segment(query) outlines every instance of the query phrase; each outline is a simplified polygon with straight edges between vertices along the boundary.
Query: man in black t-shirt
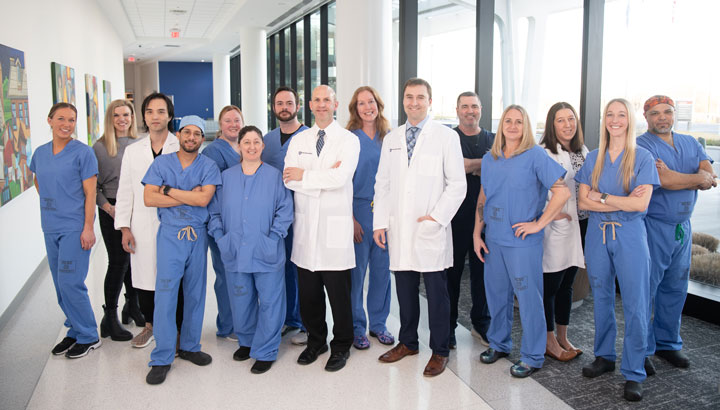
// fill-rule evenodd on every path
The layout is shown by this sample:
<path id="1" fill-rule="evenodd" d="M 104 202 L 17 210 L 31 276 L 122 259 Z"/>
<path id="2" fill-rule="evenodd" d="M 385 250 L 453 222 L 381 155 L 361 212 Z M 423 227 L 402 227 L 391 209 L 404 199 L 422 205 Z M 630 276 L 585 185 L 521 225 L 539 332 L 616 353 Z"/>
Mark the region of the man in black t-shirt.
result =
<path id="1" fill-rule="evenodd" d="M 466 254 L 469 258 L 472 306 L 470 315 L 472 323 L 471 333 L 487 347 L 488 343 L 486 335 L 490 324 L 490 317 L 487 305 L 484 282 L 484 265 L 473 251 L 473 240 L 472 236 L 477 200 L 481 186 L 480 179 L 482 156 L 491 149 L 495 134 L 478 126 L 481 115 L 481 104 L 476 92 L 464 92 L 459 95 L 456 109 L 460 124 L 455 129 L 459 136 L 463 155 L 467 186 L 466 196 L 451 223 L 453 240 L 453 266 L 447 270 L 447 283 L 451 306 L 450 319 L 451 336 L 450 341 L 450 349 L 457 347 L 454 330 L 457 326 L 458 312 L 458 304 L 462 274 L 465 266 Z"/>

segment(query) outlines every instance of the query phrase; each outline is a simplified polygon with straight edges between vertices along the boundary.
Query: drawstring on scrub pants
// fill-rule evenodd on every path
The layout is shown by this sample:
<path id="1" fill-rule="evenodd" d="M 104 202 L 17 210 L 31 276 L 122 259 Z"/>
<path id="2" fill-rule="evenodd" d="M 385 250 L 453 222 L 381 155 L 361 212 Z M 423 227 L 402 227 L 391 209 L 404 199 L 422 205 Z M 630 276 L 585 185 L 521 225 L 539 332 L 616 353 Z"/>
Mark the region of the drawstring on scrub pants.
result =
<path id="1" fill-rule="evenodd" d="M 623 225 L 618 222 L 614 221 L 607 221 L 599 224 L 599 226 L 603 233 L 603 244 L 606 244 L 606 231 L 605 229 L 609 224 L 612 228 L 612 239 L 616 241 L 616 237 L 615 226 L 620 227 Z"/>
<path id="2" fill-rule="evenodd" d="M 196 241 L 197 239 L 197 235 L 193 227 L 191 226 L 185 226 L 187 227 L 181 229 L 178 232 L 177 236 L 178 240 L 181 240 L 186 239 L 189 241 Z"/>

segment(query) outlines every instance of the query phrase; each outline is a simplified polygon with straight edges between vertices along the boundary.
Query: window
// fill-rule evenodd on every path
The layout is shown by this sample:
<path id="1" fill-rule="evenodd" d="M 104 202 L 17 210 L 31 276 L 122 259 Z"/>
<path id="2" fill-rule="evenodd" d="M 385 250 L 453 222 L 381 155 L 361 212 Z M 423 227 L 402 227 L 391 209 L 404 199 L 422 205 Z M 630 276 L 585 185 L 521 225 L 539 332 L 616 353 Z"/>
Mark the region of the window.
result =
<path id="1" fill-rule="evenodd" d="M 335 35 L 336 29 L 335 25 L 336 17 L 336 5 L 334 2 L 328 5 L 328 85 L 335 90 L 337 89 L 336 64 L 335 41 Z"/>
<path id="2" fill-rule="evenodd" d="M 304 106 L 305 96 L 305 90 L 304 71 L 305 67 L 304 54 L 304 22 L 302 19 L 295 23 L 296 33 L 296 43 L 295 47 L 297 51 L 297 61 L 296 80 L 299 104 Z M 304 109 L 301 109 L 298 113 L 298 120 L 303 123 L 304 120 Z"/>

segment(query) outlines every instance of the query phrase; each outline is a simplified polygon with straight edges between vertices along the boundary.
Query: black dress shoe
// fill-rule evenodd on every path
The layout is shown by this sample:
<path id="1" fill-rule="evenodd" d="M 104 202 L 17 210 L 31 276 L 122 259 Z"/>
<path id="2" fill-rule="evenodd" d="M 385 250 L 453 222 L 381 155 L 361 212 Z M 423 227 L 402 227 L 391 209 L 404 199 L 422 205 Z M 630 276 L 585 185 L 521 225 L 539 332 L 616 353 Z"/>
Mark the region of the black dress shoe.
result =
<path id="1" fill-rule="evenodd" d="M 455 334 L 451 334 L 449 338 L 449 340 L 448 345 L 449 349 L 456 349 L 457 343 L 456 339 Z"/>
<path id="2" fill-rule="evenodd" d="M 208 354 L 204 352 L 200 351 L 192 352 L 182 350 L 178 350 L 178 356 L 182 359 L 187 360 L 198 366 L 204 366 L 209 365 L 212 361 L 212 357 Z"/>
<path id="3" fill-rule="evenodd" d="M 688 356 L 679 350 L 656 350 L 655 355 L 664 359 L 669 362 L 674 366 L 680 368 L 688 368 L 690 364 Z"/>
<path id="4" fill-rule="evenodd" d="M 633 381 L 626 381 L 624 391 L 624 398 L 629 401 L 638 401 L 642 400 L 643 391 L 641 383 Z"/>
<path id="5" fill-rule="evenodd" d="M 163 383 L 165 381 L 167 373 L 169 372 L 171 365 L 162 365 L 160 366 L 152 366 L 150 371 L 146 377 L 146 381 L 148 384 L 155 385 Z"/>
<path id="6" fill-rule="evenodd" d="M 332 352 L 330 357 L 327 363 L 324 370 L 332 372 L 337 371 L 341 369 L 345 366 L 346 362 L 350 355 L 349 351 L 335 351 L 337 352 Z"/>
<path id="7" fill-rule="evenodd" d="M 518 378 L 524 378 L 529 376 L 535 372 L 540 369 L 531 366 L 523 361 L 518 361 L 511 366 L 510 371 L 511 375 Z"/>
<path id="8" fill-rule="evenodd" d="M 235 351 L 233 355 L 233 359 L 237 361 L 244 361 L 250 358 L 250 353 L 251 347 L 241 346 Z"/>
<path id="9" fill-rule="evenodd" d="M 603 373 L 610 372 L 615 370 L 615 362 L 605 359 L 601 357 L 596 357 L 596 359 L 590 364 L 583 367 L 582 373 L 584 377 L 593 378 L 602 375 Z"/>
<path id="10" fill-rule="evenodd" d="M 644 364 L 644 369 L 646 373 L 647 376 L 654 376 L 656 373 L 656 369 L 649 357 L 645 357 Z"/>
<path id="11" fill-rule="evenodd" d="M 270 369 L 274 361 L 266 361 L 256 360 L 256 361 L 251 368 L 251 372 L 254 374 L 260 374 L 264 373 Z"/>
<path id="12" fill-rule="evenodd" d="M 492 348 L 490 348 L 483 352 L 480 356 L 480 361 L 486 364 L 490 364 L 495 362 L 501 358 L 506 357 L 510 354 L 509 353 L 498 351 Z"/>
<path id="13" fill-rule="evenodd" d="M 308 365 L 314 362 L 320 354 L 327 352 L 328 348 L 327 343 L 319 348 L 315 348 L 308 346 L 305 349 L 300 355 L 297 360 L 297 363 L 303 365 Z"/>

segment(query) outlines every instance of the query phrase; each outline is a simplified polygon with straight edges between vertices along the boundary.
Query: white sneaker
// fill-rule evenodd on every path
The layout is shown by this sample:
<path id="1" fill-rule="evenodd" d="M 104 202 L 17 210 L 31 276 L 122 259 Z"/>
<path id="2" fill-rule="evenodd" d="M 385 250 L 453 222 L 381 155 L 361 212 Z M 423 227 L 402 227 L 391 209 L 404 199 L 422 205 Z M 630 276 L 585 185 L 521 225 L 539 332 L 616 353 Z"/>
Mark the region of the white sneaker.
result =
<path id="1" fill-rule="evenodd" d="M 291 343 L 295 345 L 307 345 L 308 339 L 308 335 L 306 331 L 301 331 L 299 332 L 291 338 Z"/>

